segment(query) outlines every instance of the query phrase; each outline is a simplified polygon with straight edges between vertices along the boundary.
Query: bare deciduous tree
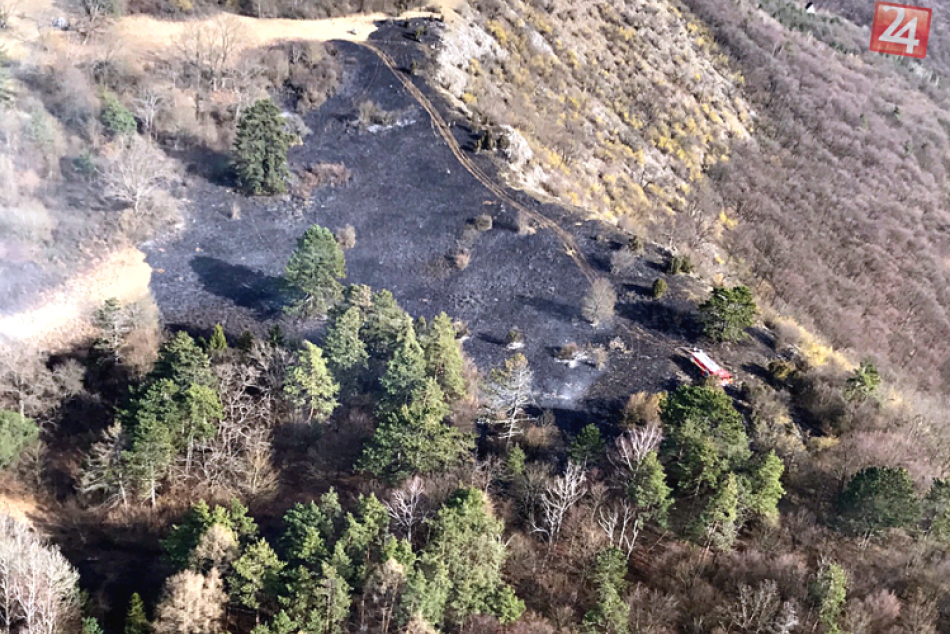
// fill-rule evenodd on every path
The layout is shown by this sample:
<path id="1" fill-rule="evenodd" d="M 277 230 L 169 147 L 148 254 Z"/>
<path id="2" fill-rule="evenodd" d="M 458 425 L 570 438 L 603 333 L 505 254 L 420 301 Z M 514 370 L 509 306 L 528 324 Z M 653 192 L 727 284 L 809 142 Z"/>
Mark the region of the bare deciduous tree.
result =
<path id="1" fill-rule="evenodd" d="M 145 133 L 146 133 L 150 139 L 154 137 L 155 125 L 158 118 L 164 110 L 167 101 L 166 97 L 162 94 L 153 86 L 144 86 L 140 88 L 137 96 L 133 101 L 133 112 L 141 119 Z"/>
<path id="2" fill-rule="evenodd" d="M 597 513 L 598 524 L 605 532 L 612 546 L 622 550 L 629 560 L 638 538 L 642 522 L 629 502 L 623 501 L 610 507 L 604 506 L 599 507 Z"/>
<path id="3" fill-rule="evenodd" d="M 105 194 L 110 197 L 131 204 L 134 211 L 139 212 L 142 205 L 149 197 L 165 183 L 174 177 L 175 173 L 170 161 L 160 150 L 147 140 L 136 136 L 121 142 L 108 153 L 104 165 L 99 171 L 104 187 Z"/>
<path id="4" fill-rule="evenodd" d="M 227 598 L 220 575 L 213 567 L 207 576 L 190 570 L 183 571 L 168 579 L 165 585 L 163 597 L 156 610 L 155 634 L 207 634 L 220 631 L 221 623 Z"/>
<path id="5" fill-rule="evenodd" d="M 217 90 L 233 59 L 242 41 L 246 41 L 246 30 L 236 16 L 223 14 L 209 20 L 190 24 L 178 39 L 177 47 L 184 63 L 193 66 L 210 84 L 212 90 Z"/>
<path id="6" fill-rule="evenodd" d="M 641 460 L 649 453 L 656 450 L 663 438 L 662 429 L 657 423 L 650 423 L 629 429 L 615 439 L 614 446 L 608 455 L 611 462 L 628 473 L 633 473 Z"/>
<path id="7" fill-rule="evenodd" d="M 608 279 L 598 278 L 592 284 L 583 301 L 582 310 L 583 316 L 595 327 L 608 323 L 613 319 L 617 297 L 612 285 Z"/>
<path id="8" fill-rule="evenodd" d="M 533 372 L 528 365 L 527 359 L 521 354 L 516 354 L 500 367 L 493 370 L 483 388 L 484 403 L 489 414 L 486 418 L 488 422 L 502 425 L 503 429 L 501 436 L 509 444 L 511 439 L 522 433 L 522 424 L 530 420 L 524 408 L 532 403 L 533 381 Z"/>
<path id="9" fill-rule="evenodd" d="M 118 505 L 127 506 L 130 484 L 123 455 L 126 443 L 126 435 L 120 423 L 116 422 L 104 431 L 99 441 L 92 446 L 85 460 L 78 484 L 79 493 L 86 498 L 99 498 L 105 506 L 113 507 Z"/>
<path id="10" fill-rule="evenodd" d="M 78 573 L 55 547 L 48 545 L 25 523 L 3 514 L 0 518 L 0 613 L 4 631 L 12 631 L 17 623 L 23 624 L 23 631 L 33 634 L 57 634 L 70 631 L 78 625 L 79 613 Z"/>
<path id="11" fill-rule="evenodd" d="M 425 494 L 425 483 L 419 476 L 414 476 L 405 482 L 400 488 L 393 492 L 391 499 L 386 505 L 394 524 L 405 533 L 407 539 L 411 544 L 413 527 L 424 519 L 424 510 L 422 506 Z"/>
<path id="12" fill-rule="evenodd" d="M 37 419 L 47 414 L 57 406 L 63 398 L 79 393 L 82 389 L 82 369 L 78 362 L 66 362 L 54 369 L 48 368 L 43 354 L 26 346 L 0 347 L 0 406 L 18 411 L 21 415 Z"/>
<path id="13" fill-rule="evenodd" d="M 582 466 L 573 462 L 569 461 L 564 474 L 553 479 L 541 496 L 540 500 L 541 518 L 534 517 L 530 519 L 532 531 L 543 535 L 552 542 L 557 540 L 566 512 L 583 497 L 586 491 L 586 474 Z"/>
<path id="14" fill-rule="evenodd" d="M 193 570 L 200 571 L 215 569 L 220 573 L 225 573 L 232 562 L 236 560 L 240 554 L 238 543 L 233 531 L 219 523 L 214 523 L 202 535 L 190 558 L 190 565 Z"/>

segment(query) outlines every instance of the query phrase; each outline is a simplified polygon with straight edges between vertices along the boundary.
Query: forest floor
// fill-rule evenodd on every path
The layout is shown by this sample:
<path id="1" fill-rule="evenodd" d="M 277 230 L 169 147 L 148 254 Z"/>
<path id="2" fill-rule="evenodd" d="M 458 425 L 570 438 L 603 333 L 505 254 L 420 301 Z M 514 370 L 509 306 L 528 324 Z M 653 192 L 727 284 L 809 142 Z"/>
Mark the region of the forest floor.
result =
<path id="1" fill-rule="evenodd" d="M 610 256 L 627 238 L 602 222 L 579 219 L 556 205 L 542 204 L 520 192 L 502 188 L 491 156 L 472 153 L 472 132 L 422 80 L 401 71 L 439 110 L 458 147 L 477 172 L 495 179 L 492 192 L 458 161 L 450 146 L 435 134 L 431 116 L 373 51 L 361 45 L 340 42 L 336 45 L 347 72 L 338 93 L 306 119 L 314 133 L 290 151 L 290 164 L 343 163 L 353 175 L 348 185 L 317 190 L 307 202 L 288 197 L 247 199 L 218 184 L 197 177 L 189 189 L 185 230 L 174 238 L 145 245 L 153 270 L 152 288 L 167 324 L 206 333 L 219 321 L 233 337 L 247 328 L 261 335 L 274 322 L 296 336 L 318 337 L 320 323 L 292 323 L 280 314 L 279 277 L 299 235 L 313 222 L 334 229 L 349 223 L 356 228 L 356 246 L 347 252 L 347 282 L 389 289 L 411 315 L 431 317 L 441 311 L 467 322 L 472 334 L 464 348 L 484 372 L 511 354 L 504 346 L 505 335 L 516 326 L 526 335 L 525 354 L 535 372 L 538 404 L 561 414 L 569 427 L 578 412 L 606 414 L 633 392 L 667 390 L 690 377 L 674 349 L 694 341 L 697 333 L 689 315 L 705 288 L 697 278 L 670 277 L 670 294 L 660 302 L 649 298 L 650 285 L 661 273 L 668 254 L 649 246 L 631 273 L 621 279 L 610 276 Z M 620 298 L 613 326 L 596 330 L 582 318 L 580 308 L 592 274 L 611 278 Z M 614 350 L 604 371 L 583 363 L 571 367 L 555 358 L 554 352 L 567 343 L 605 345 L 619 339 L 627 352 Z M 405 70 L 414 56 L 421 62 L 422 47 L 408 39 L 408 29 L 383 25 L 371 40 Z M 477 236 L 468 267 L 460 271 L 449 262 L 458 240 L 476 216 L 485 212 L 493 216 L 494 228 Z M 362 131 L 355 124 L 359 104 L 367 100 L 400 114 L 399 124 L 372 132 Z M 755 338 L 716 354 L 753 370 L 769 354 L 767 337 Z M 527 208 L 538 220 L 535 232 L 522 236 L 515 229 L 513 204 Z M 239 220 L 228 217 L 232 202 L 242 206 Z M 565 239 L 581 251 L 572 260 Z"/>

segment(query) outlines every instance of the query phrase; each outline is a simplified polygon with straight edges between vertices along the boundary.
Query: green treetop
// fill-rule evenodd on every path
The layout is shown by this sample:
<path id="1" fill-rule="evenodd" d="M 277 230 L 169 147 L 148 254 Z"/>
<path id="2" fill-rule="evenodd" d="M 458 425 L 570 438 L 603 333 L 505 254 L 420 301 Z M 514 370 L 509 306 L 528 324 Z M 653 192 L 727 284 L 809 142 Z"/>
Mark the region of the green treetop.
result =
<path id="1" fill-rule="evenodd" d="M 351 306 L 335 318 L 328 329 L 325 345 L 328 362 L 338 380 L 342 381 L 343 377 L 365 366 L 368 359 L 366 346 L 360 337 L 360 330 L 363 324 L 363 317 L 361 309 L 356 306 Z"/>
<path id="2" fill-rule="evenodd" d="M 855 474 L 838 498 L 837 505 L 840 525 L 848 531 L 858 534 L 874 534 L 885 529 L 907 527 L 916 522 L 920 515 L 920 504 L 915 494 L 913 482 L 906 468 L 886 467 L 868 467 Z"/>
<path id="3" fill-rule="evenodd" d="M 721 390 L 704 387 L 682 386 L 667 397 L 662 407 L 661 416 L 666 437 L 662 446 L 664 453 L 671 458 L 670 471 L 680 491 L 697 490 L 704 486 L 714 486 L 724 472 L 742 467 L 751 454 L 742 416 L 735 409 L 729 396 Z"/>
<path id="4" fill-rule="evenodd" d="M 750 290 L 745 286 L 736 286 L 730 289 L 721 287 L 714 289 L 709 299 L 699 307 L 700 319 L 703 325 L 705 334 L 716 341 L 737 341 L 745 337 L 745 329 L 751 326 L 757 309 Z"/>
<path id="5" fill-rule="evenodd" d="M 279 108 L 269 99 L 258 101 L 244 111 L 238 123 L 233 149 L 235 174 L 240 188 L 248 195 L 266 195 L 282 193 L 286 190 L 285 180 L 289 174 L 287 166 L 287 155 L 293 136 L 286 131 Z"/>
<path id="6" fill-rule="evenodd" d="M 426 360 L 422 349 L 417 340 L 414 328 L 411 321 L 407 317 L 403 323 L 402 336 L 398 341 L 391 359 L 388 364 L 385 374 L 381 377 L 380 382 L 386 394 L 385 402 L 387 407 L 394 408 L 409 402 L 415 390 L 422 386 L 426 377 Z"/>
<path id="7" fill-rule="evenodd" d="M 332 305 L 341 298 L 342 286 L 339 280 L 346 276 L 344 254 L 331 231 L 318 225 L 312 225 L 298 241 L 285 269 L 285 280 L 299 297 L 286 309 L 289 313 L 304 317 L 324 316 Z"/>
<path id="8" fill-rule="evenodd" d="M 338 404 L 337 397 L 340 387 L 333 379 L 328 370 L 320 348 L 308 341 L 304 341 L 302 349 L 298 352 L 294 364 L 288 368 L 284 391 L 295 405 L 308 412 L 307 419 L 311 421 L 325 422 Z"/>
<path id="9" fill-rule="evenodd" d="M 0 410 L 0 468 L 5 468 L 15 464 L 24 450 L 38 439 L 40 430 L 33 420 L 24 416 L 17 412 L 8 410 Z"/>
<path id="10" fill-rule="evenodd" d="M 441 388 L 450 401 L 454 401 L 462 397 L 465 392 L 465 382 L 462 374 L 463 366 L 463 360 L 460 346 L 455 336 L 455 332 L 451 319 L 442 311 L 433 320 L 421 337 L 421 343 L 424 350 L 428 375 L 437 379 Z"/>

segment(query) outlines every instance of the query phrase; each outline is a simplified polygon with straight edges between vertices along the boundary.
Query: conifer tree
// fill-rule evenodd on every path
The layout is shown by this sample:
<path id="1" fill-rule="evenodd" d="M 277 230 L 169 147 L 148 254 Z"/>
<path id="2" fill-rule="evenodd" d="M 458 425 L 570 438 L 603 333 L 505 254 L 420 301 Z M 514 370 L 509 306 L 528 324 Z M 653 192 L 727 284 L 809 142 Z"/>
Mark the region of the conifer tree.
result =
<path id="1" fill-rule="evenodd" d="M 699 315 L 706 335 L 717 341 L 737 341 L 745 337 L 745 329 L 751 326 L 757 309 L 755 302 L 748 287 L 740 285 L 729 289 L 721 287 L 714 289 L 709 299 L 699 307 Z"/>
<path id="2" fill-rule="evenodd" d="M 240 558 L 234 562 L 229 584 L 232 596 L 239 603 L 253 610 L 258 611 L 276 598 L 281 588 L 281 572 L 285 565 L 278 557 L 265 539 L 261 538 L 247 548 Z"/>
<path id="3" fill-rule="evenodd" d="M 738 511 L 739 491 L 737 475 L 733 473 L 727 473 L 718 488 L 711 496 L 705 508 L 693 525 L 693 531 L 696 536 L 702 538 L 707 544 L 720 551 L 730 550 L 736 539 L 738 528 Z"/>
<path id="4" fill-rule="evenodd" d="M 208 343 L 208 349 L 211 351 L 222 351 L 228 349 L 228 344 L 222 325 L 219 323 L 215 325 L 211 338 Z"/>
<path id="5" fill-rule="evenodd" d="M 307 411 L 307 421 L 325 422 L 338 404 L 339 386 L 329 373 L 321 349 L 308 341 L 304 341 L 302 349 L 298 351 L 295 363 L 288 369 L 284 391 L 295 405 Z"/>
<path id="6" fill-rule="evenodd" d="M 175 455 L 175 449 L 171 433 L 167 425 L 154 416 L 141 416 L 133 429 L 131 450 L 124 455 L 129 466 L 131 475 L 137 483 L 139 492 L 142 498 L 149 501 L 155 507 L 158 490 L 170 467 Z"/>
<path id="7" fill-rule="evenodd" d="M 39 428 L 32 419 L 24 416 L 17 412 L 9 410 L 0 410 L 0 468 L 8 467 L 16 463 L 23 451 L 37 440 L 40 432 Z"/>
<path id="8" fill-rule="evenodd" d="M 146 616 L 142 599 L 138 593 L 133 593 L 130 599 L 124 626 L 124 634 L 152 634 L 152 628 Z"/>
<path id="9" fill-rule="evenodd" d="M 331 306 L 340 299 L 342 292 L 342 285 L 339 280 L 346 276 L 344 254 L 330 230 L 318 225 L 312 225 L 298 241 L 285 269 L 285 280 L 297 296 L 293 303 L 286 309 L 288 313 L 304 317 L 321 317 L 326 315 Z"/>
<path id="10" fill-rule="evenodd" d="M 594 578 L 597 600 L 596 606 L 585 615 L 584 621 L 589 631 L 611 634 L 626 634 L 629 630 L 628 622 L 630 607 L 624 600 L 626 565 L 627 558 L 621 550 L 611 547 L 598 553 L 595 563 Z"/>
<path id="11" fill-rule="evenodd" d="M 628 486 L 628 493 L 642 515 L 665 527 L 667 525 L 668 509 L 672 505 L 671 490 L 667 484 L 664 470 L 655 451 L 650 451 L 639 462 Z"/>
<path id="12" fill-rule="evenodd" d="M 423 585 L 438 598 L 447 579 L 450 585 L 445 593 L 444 612 L 437 604 L 421 611 L 430 621 L 442 611 L 442 622 L 459 626 L 471 614 L 497 614 L 502 611 L 507 621 L 515 620 L 524 611 L 524 604 L 516 599 L 502 579 L 501 570 L 506 558 L 506 549 L 500 538 L 503 527 L 502 523 L 492 515 L 485 495 L 477 489 L 460 489 L 446 502 L 432 523 L 433 535 L 419 562 L 427 577 Z"/>
<path id="13" fill-rule="evenodd" d="M 780 480 L 784 471 L 784 462 L 771 450 L 752 471 L 749 485 L 750 493 L 747 505 L 751 511 L 763 520 L 769 523 L 776 523 L 779 515 L 777 505 L 785 492 Z"/>
<path id="14" fill-rule="evenodd" d="M 427 373 L 438 380 L 440 386 L 449 401 L 454 401 L 465 395 L 465 382 L 462 374 L 463 366 L 463 360 L 460 346 L 455 336 L 455 331 L 450 318 L 442 311 L 435 317 L 430 325 L 423 331 L 424 335 L 420 337 L 426 360 Z"/>
<path id="15" fill-rule="evenodd" d="M 473 449 L 473 437 L 443 422 L 449 411 L 438 384 L 430 377 L 417 391 L 409 405 L 402 405 L 387 415 L 377 428 L 371 440 L 366 446 L 359 467 L 391 482 L 398 482 L 415 473 L 423 474 L 443 471 L 463 461 Z"/>
<path id="16" fill-rule="evenodd" d="M 390 291 L 384 289 L 373 294 L 371 306 L 366 309 L 366 316 L 362 331 L 362 338 L 366 343 L 371 354 L 378 359 L 388 359 L 391 355 L 405 328 L 405 321 L 408 317 L 406 313 L 398 304 Z"/>
<path id="17" fill-rule="evenodd" d="M 403 322 L 403 329 L 401 338 L 397 342 L 392 358 L 388 363 L 386 372 L 381 378 L 380 382 L 386 394 L 384 401 L 387 408 L 391 410 L 408 403 L 415 390 L 422 386 L 426 376 L 426 365 L 424 353 L 417 340 L 415 330 L 410 319 L 406 317 Z"/>
<path id="18" fill-rule="evenodd" d="M 333 320 L 328 330 L 325 346 L 328 363 L 332 369 L 338 381 L 342 381 L 343 377 L 348 376 L 365 366 L 368 359 L 368 355 L 365 344 L 360 337 L 360 330 L 363 324 L 363 317 L 360 307 L 352 306 Z"/>
<path id="19" fill-rule="evenodd" d="M 289 174 L 287 166 L 287 153 L 293 138 L 285 129 L 279 108 L 269 98 L 256 102 L 244 111 L 239 121 L 233 149 L 235 173 L 239 187 L 248 195 L 268 195 L 282 193 L 286 190 L 286 179 Z"/>
<path id="20" fill-rule="evenodd" d="M 592 424 L 587 424 L 571 442 L 569 450 L 570 459 L 579 464 L 584 465 L 598 461 L 604 455 L 605 449 L 605 444 L 600 432 L 596 425 Z"/>
<path id="21" fill-rule="evenodd" d="M 847 595 L 848 578 L 844 570 L 838 563 L 828 563 L 823 566 L 811 588 L 811 595 L 818 608 L 818 621 L 824 625 L 828 634 L 838 634 L 842 632 L 838 623 Z"/>
<path id="22" fill-rule="evenodd" d="M 94 346 L 96 350 L 103 354 L 110 356 L 114 362 L 120 361 L 120 351 L 126 339 L 132 328 L 126 313 L 118 299 L 109 297 L 95 313 L 93 323 L 98 332 Z"/>
<path id="23" fill-rule="evenodd" d="M 168 379 L 175 383 L 181 390 L 187 390 L 192 383 L 212 387 L 216 382 L 210 368 L 210 361 L 208 356 L 187 333 L 180 331 L 162 347 L 153 370 L 148 377 L 147 383 L 162 379 Z"/>
<path id="24" fill-rule="evenodd" d="M 677 486 L 682 491 L 696 492 L 701 488 L 715 485 L 725 472 L 743 467 L 751 454 L 742 416 L 735 408 L 730 397 L 721 390 L 705 387 L 682 386 L 667 397 L 661 408 L 661 418 L 664 424 L 665 438 L 662 445 L 663 452 L 671 458 L 669 465 Z"/>
<path id="25" fill-rule="evenodd" d="M 78 485 L 80 494 L 87 497 L 96 497 L 109 506 L 128 503 L 130 488 L 128 466 L 123 454 L 128 438 L 120 422 L 115 422 L 103 431 L 99 441 L 94 444 L 85 458 Z"/>

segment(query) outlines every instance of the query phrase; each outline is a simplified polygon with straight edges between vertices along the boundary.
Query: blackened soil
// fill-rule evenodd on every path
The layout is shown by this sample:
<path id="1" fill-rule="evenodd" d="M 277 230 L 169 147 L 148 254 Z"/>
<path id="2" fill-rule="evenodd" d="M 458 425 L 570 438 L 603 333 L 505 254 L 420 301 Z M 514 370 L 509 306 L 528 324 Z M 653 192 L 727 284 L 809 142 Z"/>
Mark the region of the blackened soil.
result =
<path id="1" fill-rule="evenodd" d="M 348 282 L 389 289 L 410 314 L 431 317 L 441 310 L 468 322 L 472 335 L 464 347 L 483 371 L 509 356 L 503 342 L 510 329 L 518 326 L 526 335 L 525 353 L 535 371 L 539 405 L 555 409 L 564 423 L 572 427 L 579 411 L 606 411 L 634 391 L 668 389 L 687 376 L 674 361 L 676 347 L 688 344 L 693 332 L 689 317 L 696 282 L 683 277 L 671 281 L 669 298 L 657 303 L 646 295 L 666 256 L 650 249 L 628 278 L 613 278 L 619 295 L 618 318 L 611 328 L 595 330 L 581 318 L 580 307 L 589 284 L 553 233 L 543 230 L 521 236 L 513 230 L 514 214 L 468 173 L 431 129 L 429 118 L 372 51 L 355 44 L 337 43 L 347 73 L 339 93 L 306 119 L 314 133 L 290 152 L 291 164 L 342 163 L 353 173 L 347 186 L 317 190 L 308 202 L 280 199 L 246 199 L 223 187 L 202 181 L 190 187 L 186 226 L 177 238 L 145 246 L 154 270 L 152 287 L 167 324 L 206 333 L 219 321 L 232 336 L 247 328 L 262 334 L 275 320 L 296 336 L 319 338 L 321 323 L 293 323 L 281 316 L 280 274 L 299 236 L 314 222 L 334 229 L 349 223 L 356 228 L 357 245 L 346 253 Z M 584 221 L 555 206 L 538 203 L 523 193 L 512 192 L 518 201 L 559 222 L 574 235 L 588 261 L 607 277 L 611 250 L 619 248 L 622 237 L 598 222 Z M 567 342 L 604 344 L 619 337 L 628 352 L 612 351 L 605 372 L 582 363 L 573 368 L 557 361 L 552 353 Z M 361 132 L 353 124 L 359 104 L 370 99 L 386 110 L 398 111 L 408 124 L 374 132 Z M 410 31 L 393 26 L 382 28 L 375 43 L 406 69 L 422 49 L 405 36 Z M 494 229 L 476 235 L 468 267 L 459 271 L 449 260 L 466 228 L 482 212 L 494 216 Z M 413 79 L 452 124 L 461 147 L 471 147 L 471 131 L 420 78 Z M 489 175 L 497 175 L 491 157 L 473 154 L 473 158 Z M 240 220 L 227 217 L 233 201 L 242 208 Z"/>

